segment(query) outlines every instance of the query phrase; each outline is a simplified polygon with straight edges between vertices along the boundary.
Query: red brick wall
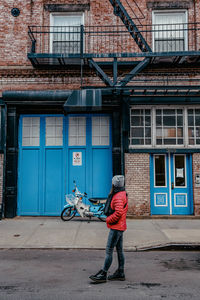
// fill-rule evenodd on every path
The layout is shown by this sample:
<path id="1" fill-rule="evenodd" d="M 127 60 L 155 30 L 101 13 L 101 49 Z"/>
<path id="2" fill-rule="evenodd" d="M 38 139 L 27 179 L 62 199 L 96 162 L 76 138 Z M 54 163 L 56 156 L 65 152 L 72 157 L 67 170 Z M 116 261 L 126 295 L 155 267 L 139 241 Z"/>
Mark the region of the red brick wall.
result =
<path id="1" fill-rule="evenodd" d="M 0 2 L 0 39 L 1 43 L 0 52 L 0 66 L 14 66 L 23 65 L 30 66 L 30 63 L 27 58 L 27 51 L 30 44 L 27 32 L 28 32 L 28 26 L 35 25 L 43 26 L 44 25 L 49 25 L 49 11 L 45 10 L 44 4 L 66 4 L 71 5 L 86 4 L 90 4 L 90 10 L 85 12 L 85 25 L 118 25 L 122 24 L 121 20 L 113 14 L 113 8 L 108 0 L 82 0 L 84 1 L 76 0 L 30 0 L 24 1 L 18 0 L 14 1 L 4 0 Z M 142 17 L 141 10 L 146 19 L 136 20 L 134 21 L 138 24 L 151 24 L 152 18 L 152 6 L 148 3 L 156 1 L 142 0 L 144 1 L 136 1 L 141 11 L 138 10 L 137 6 L 132 3 L 132 8 L 137 16 L 141 18 Z M 200 0 L 194 1 L 188 0 L 183 3 L 188 3 L 187 7 L 190 22 L 200 21 L 199 11 L 200 7 Z M 14 7 L 19 7 L 21 14 L 17 17 L 13 17 L 10 10 Z M 127 5 L 125 0 L 121 0 L 131 17 L 135 18 L 134 14 Z M 170 7 L 167 3 L 173 3 L 171 1 L 162 1 L 165 8 Z M 181 7 L 182 1 L 177 0 L 172 4 L 176 4 Z M 137 46 L 134 46 L 134 50 L 138 50 Z M 132 46 L 135 45 L 130 38 Z"/>
<path id="2" fill-rule="evenodd" d="M 149 154 L 133 153 L 125 154 L 125 170 L 126 190 L 128 194 L 129 204 L 129 208 L 128 213 L 132 215 L 141 216 L 150 216 L 150 181 L 149 158 Z"/>
<path id="3" fill-rule="evenodd" d="M 197 187 L 195 184 L 195 176 L 196 174 L 200 174 L 200 153 L 194 153 L 193 156 L 193 162 L 192 160 L 193 166 L 192 165 L 193 171 L 193 193 L 194 211 L 194 215 L 196 216 L 200 216 L 200 187 Z"/>

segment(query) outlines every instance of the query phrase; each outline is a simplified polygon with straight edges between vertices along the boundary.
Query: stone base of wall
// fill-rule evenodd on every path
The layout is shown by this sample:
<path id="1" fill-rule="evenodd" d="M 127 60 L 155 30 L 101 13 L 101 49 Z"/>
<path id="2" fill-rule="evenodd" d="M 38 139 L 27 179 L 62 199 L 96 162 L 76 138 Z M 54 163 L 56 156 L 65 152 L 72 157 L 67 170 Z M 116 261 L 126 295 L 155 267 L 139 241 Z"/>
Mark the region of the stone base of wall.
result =
<path id="1" fill-rule="evenodd" d="M 150 166 L 149 158 L 149 154 L 137 153 L 126 153 L 125 156 L 125 170 L 126 186 L 126 190 L 128 194 L 129 207 L 128 214 L 136 216 L 150 216 L 150 175 L 149 164 Z"/>

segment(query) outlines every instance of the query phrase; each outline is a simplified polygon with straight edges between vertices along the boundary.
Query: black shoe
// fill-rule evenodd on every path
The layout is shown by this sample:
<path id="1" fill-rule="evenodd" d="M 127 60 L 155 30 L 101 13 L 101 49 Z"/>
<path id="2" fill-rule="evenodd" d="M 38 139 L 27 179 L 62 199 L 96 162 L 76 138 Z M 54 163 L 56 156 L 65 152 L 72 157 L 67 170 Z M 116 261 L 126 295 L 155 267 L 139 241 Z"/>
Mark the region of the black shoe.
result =
<path id="1" fill-rule="evenodd" d="M 95 275 L 91 275 L 89 278 L 97 283 L 97 282 L 102 283 L 106 282 L 107 280 L 107 272 L 106 272 L 102 270 L 101 270 Z"/>
<path id="2" fill-rule="evenodd" d="M 124 272 L 117 270 L 116 270 L 113 275 L 109 275 L 108 278 L 108 280 L 115 280 L 124 281 L 125 280 L 125 276 Z"/>

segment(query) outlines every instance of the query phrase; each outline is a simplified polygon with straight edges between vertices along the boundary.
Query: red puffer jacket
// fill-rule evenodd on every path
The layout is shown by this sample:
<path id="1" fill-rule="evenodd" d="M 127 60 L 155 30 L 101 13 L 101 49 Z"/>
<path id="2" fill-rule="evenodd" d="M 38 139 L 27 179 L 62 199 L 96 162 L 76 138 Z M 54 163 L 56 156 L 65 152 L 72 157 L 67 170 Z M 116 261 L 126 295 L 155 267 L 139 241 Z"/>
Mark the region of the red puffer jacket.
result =
<path id="1" fill-rule="evenodd" d="M 128 208 L 128 199 L 125 191 L 121 191 L 123 192 L 119 192 L 114 195 L 111 202 L 111 207 L 114 211 L 115 212 L 106 218 L 107 227 L 113 229 L 121 231 L 125 231 L 127 228 L 126 221 L 126 217 Z M 127 204 L 125 207 L 126 202 Z"/>

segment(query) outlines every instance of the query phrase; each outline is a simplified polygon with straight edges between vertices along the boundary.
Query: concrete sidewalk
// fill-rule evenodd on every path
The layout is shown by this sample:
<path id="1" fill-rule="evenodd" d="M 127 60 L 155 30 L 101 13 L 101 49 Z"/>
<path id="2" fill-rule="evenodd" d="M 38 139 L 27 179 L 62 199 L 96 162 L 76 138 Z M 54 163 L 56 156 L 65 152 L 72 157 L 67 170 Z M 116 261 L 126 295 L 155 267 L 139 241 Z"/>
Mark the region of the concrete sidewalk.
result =
<path id="1" fill-rule="evenodd" d="M 30 248 L 41 249 L 49 249 L 53 248 L 64 249 L 105 249 L 107 239 L 108 231 L 105 223 L 98 220 L 91 220 L 90 224 L 87 220 L 78 218 L 64 223 L 59 217 L 18 217 L 13 219 L 4 219 L 0 221 L 0 249 Z M 190 246 L 200 246 L 200 219 L 135 219 L 131 220 L 127 220 L 128 229 L 125 233 L 124 238 L 124 246 L 125 250 L 136 251 L 163 247 L 173 245 Z"/>

